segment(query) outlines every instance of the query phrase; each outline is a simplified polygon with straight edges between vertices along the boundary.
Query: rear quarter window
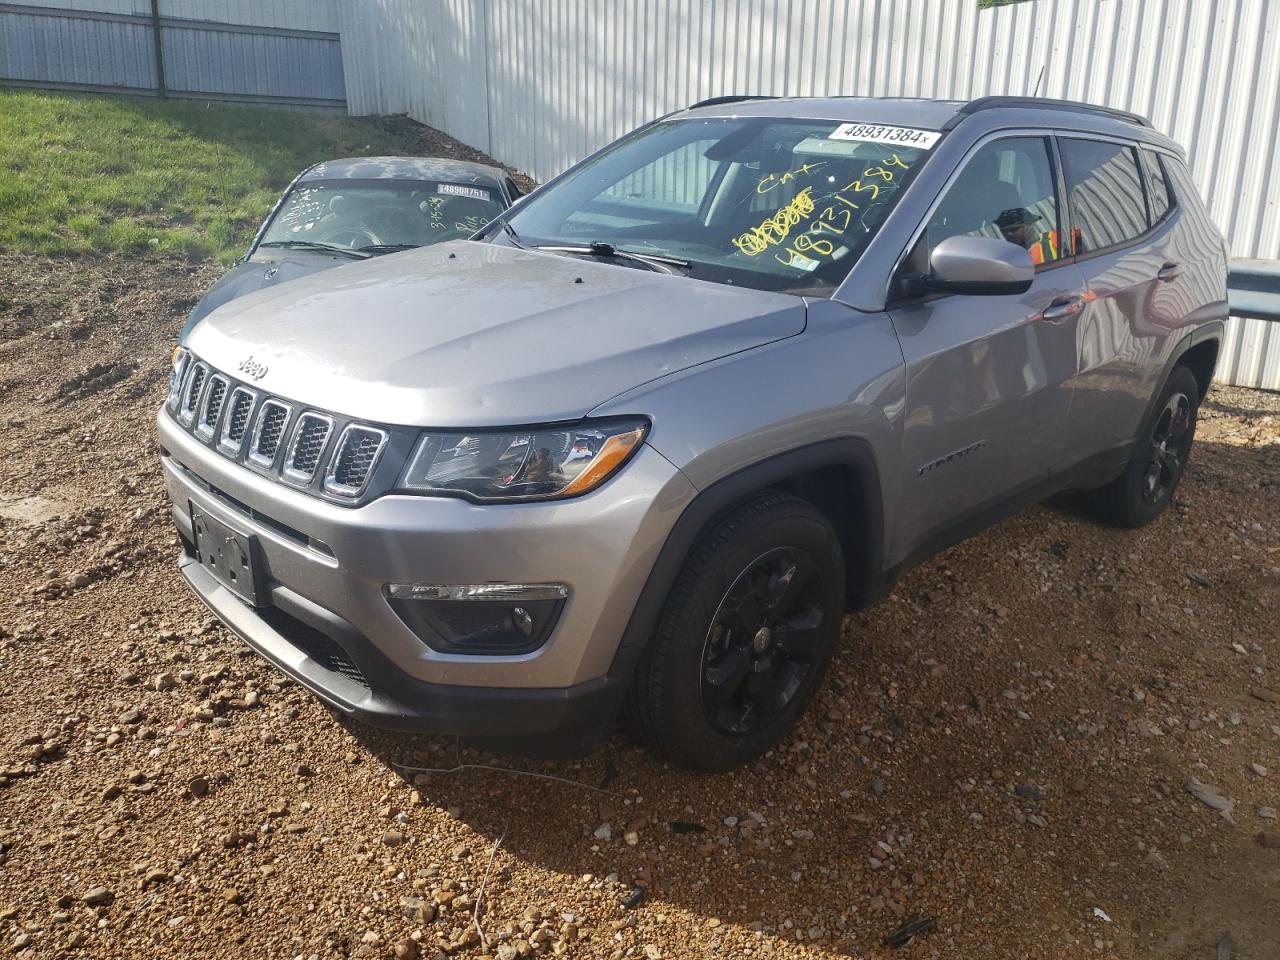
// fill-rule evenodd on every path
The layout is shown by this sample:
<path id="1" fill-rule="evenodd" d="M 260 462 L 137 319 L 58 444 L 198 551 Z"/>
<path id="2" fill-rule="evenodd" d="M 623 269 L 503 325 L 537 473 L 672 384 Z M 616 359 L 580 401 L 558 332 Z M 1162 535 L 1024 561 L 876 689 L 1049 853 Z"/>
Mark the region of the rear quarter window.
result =
<path id="1" fill-rule="evenodd" d="M 1147 213 L 1136 148 L 1123 144 L 1104 141 L 1064 138 L 1059 141 L 1075 233 L 1077 253 L 1085 254 L 1123 244 L 1141 235 L 1148 229 Z"/>
<path id="2" fill-rule="evenodd" d="M 1147 175 L 1149 210 L 1150 221 L 1152 226 L 1162 220 L 1173 206 L 1174 202 L 1169 185 L 1169 181 L 1162 158 L 1153 151 L 1143 149 L 1142 154 Z"/>

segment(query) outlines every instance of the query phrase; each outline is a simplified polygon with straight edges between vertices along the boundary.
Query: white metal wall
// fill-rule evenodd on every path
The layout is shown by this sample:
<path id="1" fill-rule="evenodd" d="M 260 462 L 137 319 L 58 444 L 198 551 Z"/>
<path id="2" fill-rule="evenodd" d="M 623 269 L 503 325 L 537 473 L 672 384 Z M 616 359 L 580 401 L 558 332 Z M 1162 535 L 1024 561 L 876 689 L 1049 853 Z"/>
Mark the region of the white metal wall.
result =
<path id="1" fill-rule="evenodd" d="M 251 26 L 335 32 L 338 28 L 338 0 L 159 0 L 160 16 Z M 81 11 L 150 16 L 151 10 L 150 0 L 3 0 L 9 5 L 36 6 Z"/>
<path id="2" fill-rule="evenodd" d="M 1270 0 L 1037 0 L 981 11 L 973 0 L 406 0 L 341 0 L 339 11 L 348 102 L 351 113 L 407 113 L 543 180 L 641 122 L 708 96 L 726 93 L 887 95 L 968 98 L 994 93 L 1043 94 L 1136 110 L 1189 149 L 1193 176 L 1236 256 L 1280 259 L 1280 4 Z M 1280 389 L 1280 325 L 1233 319 L 1218 374 L 1226 381 Z"/>

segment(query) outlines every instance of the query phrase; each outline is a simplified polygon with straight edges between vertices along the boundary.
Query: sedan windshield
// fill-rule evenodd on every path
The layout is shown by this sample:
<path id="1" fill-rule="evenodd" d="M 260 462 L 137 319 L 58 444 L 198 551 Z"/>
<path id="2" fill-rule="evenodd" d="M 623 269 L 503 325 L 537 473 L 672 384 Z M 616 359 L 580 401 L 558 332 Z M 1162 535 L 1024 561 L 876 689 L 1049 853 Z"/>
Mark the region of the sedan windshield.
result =
<path id="1" fill-rule="evenodd" d="M 625 266 L 646 268 L 634 255 L 670 258 L 681 267 L 669 269 L 698 279 L 796 294 L 830 295 L 863 252 L 940 134 L 932 131 L 834 121 L 755 118 L 662 121 L 638 132 L 533 196 L 509 220 L 519 244 L 591 256 Z"/>
<path id="2" fill-rule="evenodd" d="M 276 246 L 311 244 L 377 253 L 469 237 L 504 209 L 496 189 L 468 184 L 424 181 L 334 179 L 306 181 L 296 184 L 283 200 L 264 232 L 259 245 Z"/>

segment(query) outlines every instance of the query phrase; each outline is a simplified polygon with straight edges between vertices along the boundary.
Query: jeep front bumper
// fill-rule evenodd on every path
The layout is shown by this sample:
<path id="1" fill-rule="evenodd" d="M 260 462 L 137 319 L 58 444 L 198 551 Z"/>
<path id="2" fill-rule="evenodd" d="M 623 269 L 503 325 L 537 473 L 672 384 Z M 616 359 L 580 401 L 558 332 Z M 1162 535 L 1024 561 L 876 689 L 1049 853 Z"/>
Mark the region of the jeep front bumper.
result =
<path id="1" fill-rule="evenodd" d="M 646 445 L 615 478 L 587 496 L 559 502 L 477 505 L 458 499 L 389 494 L 354 509 L 323 501 L 245 469 L 196 440 L 161 411 L 157 432 L 174 520 L 188 550 L 178 563 L 186 582 L 219 619 L 265 657 L 337 709 L 379 726 L 472 736 L 523 736 L 607 726 L 630 676 L 617 656 L 620 640 L 660 548 L 694 490 L 678 469 Z M 393 583 L 461 584 L 492 583 L 565 583 L 570 592 L 547 639 L 535 650 L 517 655 L 446 654 L 430 647 L 392 610 L 386 590 Z M 253 537 L 259 576 L 259 607 L 248 605 L 194 558 L 193 508 Z"/>

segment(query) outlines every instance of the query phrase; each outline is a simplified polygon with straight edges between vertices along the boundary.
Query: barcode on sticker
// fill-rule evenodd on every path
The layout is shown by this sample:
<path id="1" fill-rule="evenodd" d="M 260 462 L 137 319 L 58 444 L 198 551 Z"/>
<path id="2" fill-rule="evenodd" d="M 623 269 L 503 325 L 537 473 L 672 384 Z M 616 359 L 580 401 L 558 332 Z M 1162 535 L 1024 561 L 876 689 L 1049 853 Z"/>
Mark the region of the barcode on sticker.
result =
<path id="1" fill-rule="evenodd" d="M 438 187 L 438 193 L 472 198 L 486 201 L 490 200 L 490 193 L 487 189 L 457 184 L 441 183 Z"/>
<path id="2" fill-rule="evenodd" d="M 942 135 L 937 131 L 911 128 L 860 123 L 847 123 L 841 125 L 831 132 L 828 139 L 853 140 L 910 147 L 920 149 L 930 149 Z"/>

